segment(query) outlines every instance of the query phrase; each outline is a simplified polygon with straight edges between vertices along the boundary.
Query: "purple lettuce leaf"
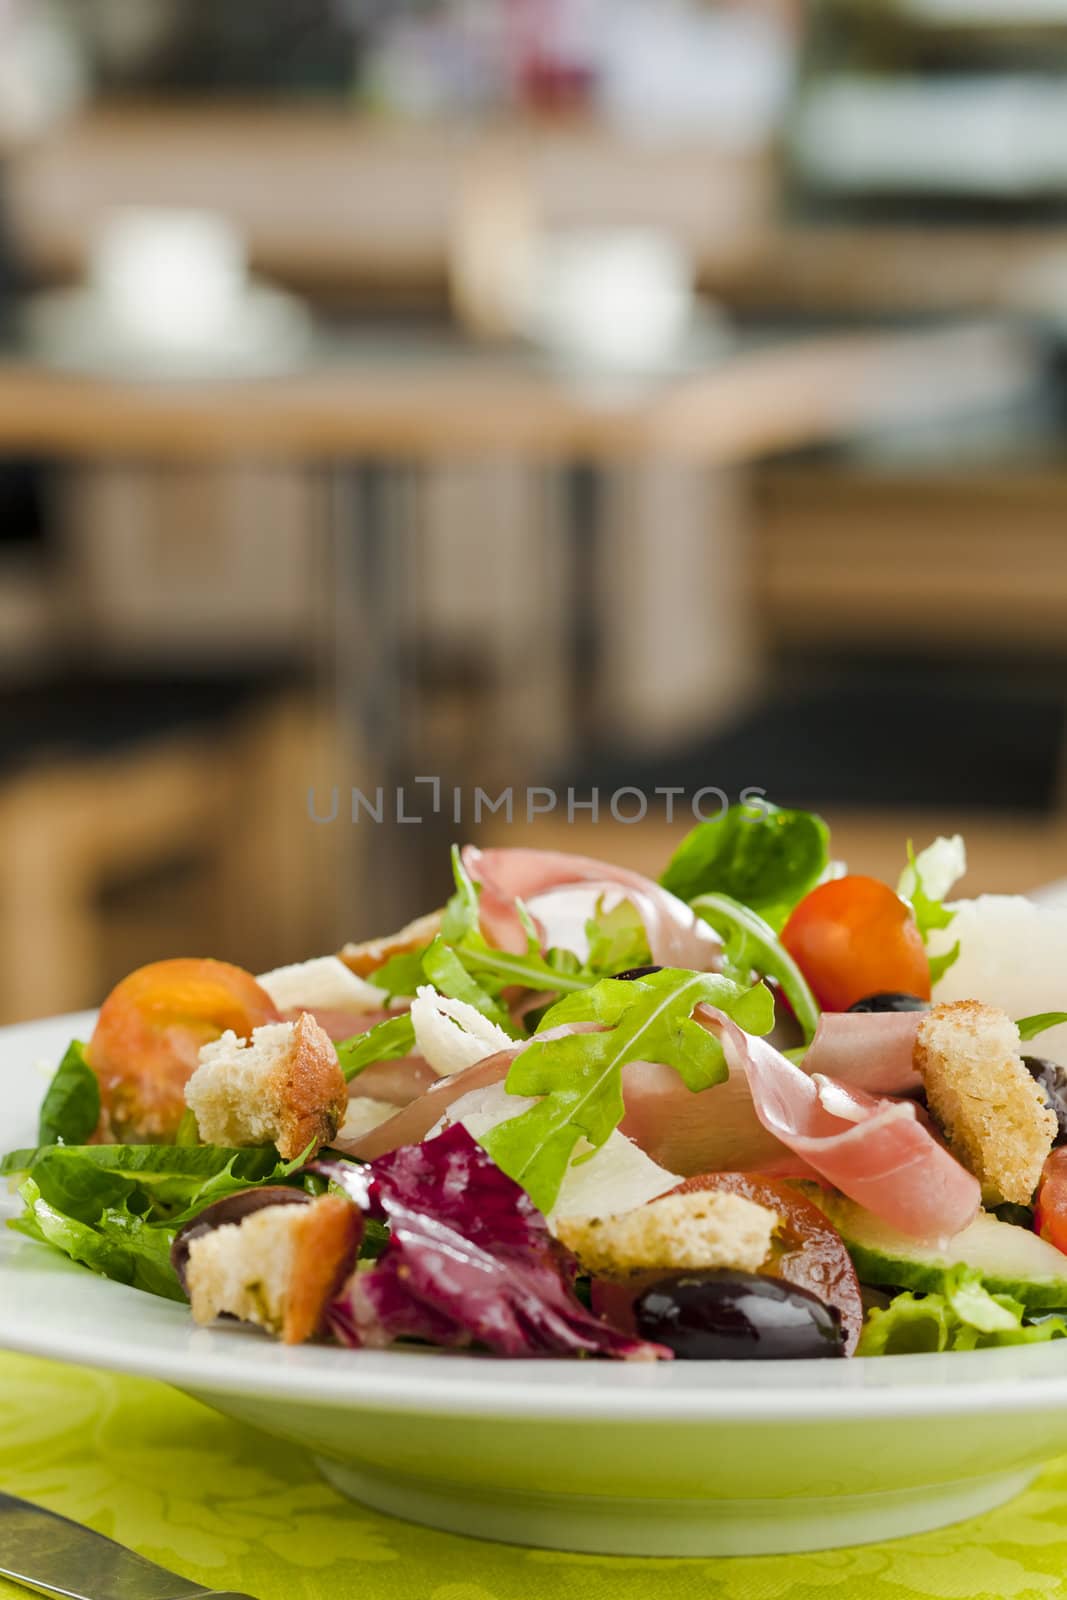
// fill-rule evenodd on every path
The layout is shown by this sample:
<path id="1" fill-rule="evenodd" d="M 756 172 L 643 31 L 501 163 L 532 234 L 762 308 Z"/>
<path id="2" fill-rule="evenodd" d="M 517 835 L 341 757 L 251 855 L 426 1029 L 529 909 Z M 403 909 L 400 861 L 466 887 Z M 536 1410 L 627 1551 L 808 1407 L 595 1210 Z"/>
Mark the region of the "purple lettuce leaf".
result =
<path id="1" fill-rule="evenodd" d="M 363 1168 L 332 1161 L 315 1162 L 315 1169 L 345 1189 L 370 1216 L 389 1222 L 390 1241 L 373 1267 L 352 1276 L 329 1316 L 335 1335 L 345 1343 L 381 1348 L 400 1338 L 419 1338 L 441 1346 L 461 1347 L 474 1343 L 506 1356 L 597 1355 L 621 1359 L 669 1358 L 670 1352 L 615 1329 L 589 1312 L 574 1294 L 575 1261 L 550 1233 L 545 1219 L 521 1187 L 501 1171 L 464 1128 L 457 1124 L 432 1140 L 398 1149 Z"/>

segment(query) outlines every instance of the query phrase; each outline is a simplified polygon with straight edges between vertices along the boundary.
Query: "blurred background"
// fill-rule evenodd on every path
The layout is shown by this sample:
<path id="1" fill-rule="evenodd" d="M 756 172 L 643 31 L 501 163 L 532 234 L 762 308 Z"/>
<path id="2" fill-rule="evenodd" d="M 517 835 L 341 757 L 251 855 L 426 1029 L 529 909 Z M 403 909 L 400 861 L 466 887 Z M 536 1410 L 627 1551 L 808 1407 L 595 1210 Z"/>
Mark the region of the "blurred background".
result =
<path id="1" fill-rule="evenodd" d="M 968 889 L 1026 889 L 1067 873 L 1063 751 L 1067 672 L 1067 0 L 0 0 L 0 1021 L 91 1004 L 129 967 L 169 954 L 217 954 L 257 971 L 384 931 L 442 900 L 452 837 L 551 845 L 657 869 L 690 823 L 687 798 L 704 786 L 821 808 L 854 867 L 896 876 L 907 840 L 962 829 L 971 849 Z M 608 798 L 624 787 L 652 797 L 640 825 L 613 818 Z M 513 792 L 513 815 L 475 808 L 475 788 Z"/>

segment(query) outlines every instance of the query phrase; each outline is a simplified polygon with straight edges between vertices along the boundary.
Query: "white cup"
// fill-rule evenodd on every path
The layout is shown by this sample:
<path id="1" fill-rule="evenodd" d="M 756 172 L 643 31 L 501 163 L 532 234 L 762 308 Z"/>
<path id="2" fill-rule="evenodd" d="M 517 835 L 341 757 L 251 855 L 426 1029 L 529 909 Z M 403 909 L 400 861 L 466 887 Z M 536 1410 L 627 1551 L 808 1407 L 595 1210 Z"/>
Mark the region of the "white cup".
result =
<path id="1" fill-rule="evenodd" d="M 648 229 L 605 229 L 562 232 L 543 236 L 534 261 L 527 330 L 563 360 L 585 367 L 622 371 L 654 368 L 679 350 L 692 312 L 692 268 L 682 245 L 665 232 Z"/>
<path id="2" fill-rule="evenodd" d="M 90 286 L 108 323 L 125 342 L 172 350 L 199 349 L 224 336 L 231 321 L 239 312 L 247 285 L 246 255 L 240 233 L 224 218 L 209 212 L 132 207 L 113 213 L 100 230 L 91 248 Z"/>

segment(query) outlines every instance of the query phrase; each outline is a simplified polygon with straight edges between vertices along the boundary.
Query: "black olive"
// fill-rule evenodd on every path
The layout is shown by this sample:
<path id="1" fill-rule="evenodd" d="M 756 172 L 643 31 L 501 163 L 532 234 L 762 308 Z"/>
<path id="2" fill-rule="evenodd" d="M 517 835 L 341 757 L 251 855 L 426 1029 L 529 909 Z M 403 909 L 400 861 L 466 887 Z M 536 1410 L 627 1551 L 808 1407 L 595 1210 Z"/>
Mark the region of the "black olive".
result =
<path id="1" fill-rule="evenodd" d="M 1042 1089 L 1047 1107 L 1057 1115 L 1058 1127 L 1057 1145 L 1067 1140 L 1067 1069 L 1055 1062 L 1032 1056 L 1023 1056 L 1023 1062 L 1032 1076 Z"/>
<path id="2" fill-rule="evenodd" d="M 224 1225 L 238 1223 L 245 1217 L 261 1209 L 282 1204 L 311 1204 L 311 1196 L 303 1191 L 282 1186 L 271 1185 L 258 1188 L 252 1188 L 231 1194 L 209 1205 L 183 1226 L 176 1235 L 171 1248 L 171 1260 L 183 1289 L 187 1287 L 185 1278 L 190 1243 L 193 1239 Z"/>
<path id="3" fill-rule="evenodd" d="M 615 981 L 633 981 L 656 973 L 664 969 L 658 965 L 649 965 L 640 967 L 635 967 L 613 975 Z"/>
<path id="4" fill-rule="evenodd" d="M 848 1008 L 849 1013 L 918 1012 L 929 1010 L 930 1003 L 910 994 L 894 992 L 882 992 L 861 999 Z"/>
<path id="5" fill-rule="evenodd" d="M 669 1347 L 682 1360 L 753 1360 L 844 1357 L 845 1339 L 839 1312 L 805 1289 L 782 1280 L 724 1269 L 666 1279 L 647 1288 L 634 1304 L 636 1327 L 643 1338 Z"/>

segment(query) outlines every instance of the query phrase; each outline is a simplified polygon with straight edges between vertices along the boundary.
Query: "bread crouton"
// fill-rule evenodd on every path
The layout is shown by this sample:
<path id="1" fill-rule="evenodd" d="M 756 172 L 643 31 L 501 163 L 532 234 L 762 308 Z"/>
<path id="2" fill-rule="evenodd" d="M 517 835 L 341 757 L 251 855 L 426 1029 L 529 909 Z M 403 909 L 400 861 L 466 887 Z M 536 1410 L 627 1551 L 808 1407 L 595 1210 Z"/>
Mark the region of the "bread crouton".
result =
<path id="1" fill-rule="evenodd" d="M 605 1217 L 561 1218 L 556 1225 L 557 1236 L 574 1253 L 585 1270 L 596 1275 L 618 1278 L 637 1272 L 731 1268 L 756 1272 L 767 1258 L 778 1219 L 773 1211 L 740 1196 L 718 1191 L 667 1195 L 623 1214 Z"/>
<path id="2" fill-rule="evenodd" d="M 420 917 L 393 934 L 359 944 L 347 943 L 338 953 L 339 959 L 356 975 L 365 978 L 395 956 L 419 949 L 431 942 L 440 931 L 444 912 L 440 909 Z"/>
<path id="3" fill-rule="evenodd" d="M 1007 1201 L 1028 1205 L 1040 1179 L 1043 1165 L 1057 1135 L 1057 1117 L 1045 1104 L 1043 1093 L 1021 1060 L 1019 1035 L 1015 1023 L 1001 1010 L 972 1000 L 935 1005 L 920 1021 L 914 1056 L 915 1067 L 923 1081 L 929 1108 L 957 1158 L 979 1179 L 984 1203 L 990 1207 Z"/>
<path id="4" fill-rule="evenodd" d="M 326 1033 L 307 1012 L 293 1022 L 272 1023 L 255 1029 L 249 1041 L 240 1040 L 232 1030 L 200 1049 L 198 1066 L 185 1088 L 186 1101 L 195 1115 L 200 1136 L 205 1142 L 238 1147 L 274 1143 L 283 1159 L 291 1160 L 312 1144 L 315 1149 L 333 1139 L 343 1122 L 348 1103 L 347 1086 L 333 1045 Z"/>
<path id="5" fill-rule="evenodd" d="M 239 1222 L 224 1225 L 190 1239 L 185 1279 L 195 1322 L 206 1325 L 223 1313 L 257 1324 L 291 1344 L 303 1342 L 319 1330 L 326 1309 L 354 1267 L 362 1229 L 361 1212 L 342 1196 L 327 1194 L 306 1205 L 274 1205 L 251 1213 Z"/>

